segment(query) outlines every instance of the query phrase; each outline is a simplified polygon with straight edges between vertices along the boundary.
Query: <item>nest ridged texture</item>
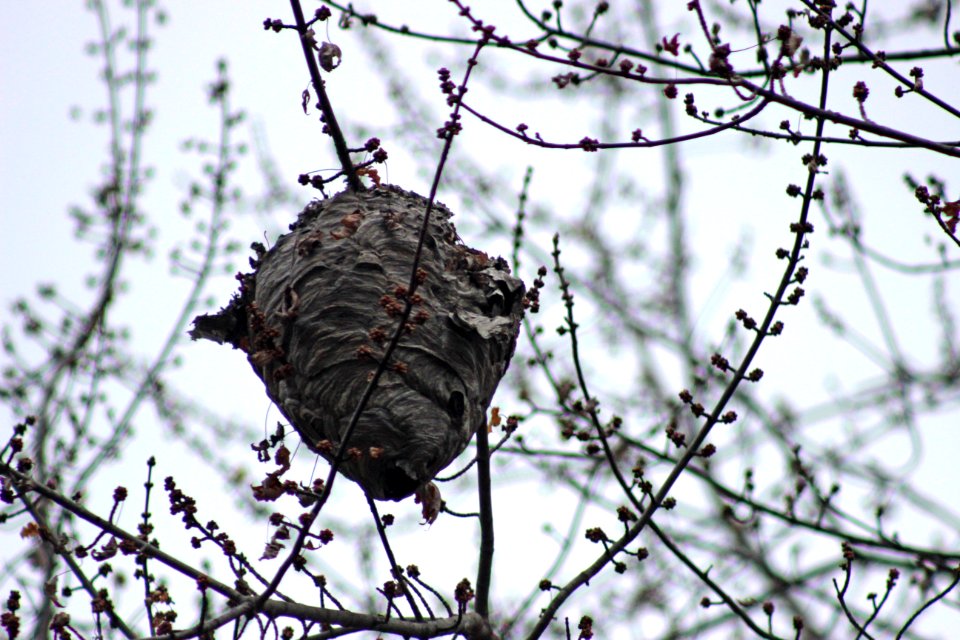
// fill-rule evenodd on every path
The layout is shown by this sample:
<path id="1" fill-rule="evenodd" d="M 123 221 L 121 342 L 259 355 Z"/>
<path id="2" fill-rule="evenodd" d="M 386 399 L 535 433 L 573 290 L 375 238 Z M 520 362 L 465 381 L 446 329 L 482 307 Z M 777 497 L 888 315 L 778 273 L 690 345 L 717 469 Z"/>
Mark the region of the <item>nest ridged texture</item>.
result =
<path id="1" fill-rule="evenodd" d="M 451 211 L 438 203 L 433 206 L 419 262 L 419 284 L 412 295 L 409 290 L 413 261 L 428 200 L 390 185 L 362 192 L 345 191 L 329 199 L 311 202 L 271 249 L 254 261 L 255 273 L 241 278 L 241 292 L 217 315 L 197 318 L 192 336 L 228 342 L 246 351 L 268 394 L 310 447 L 332 462 L 354 412 L 396 329 L 405 303 L 412 302 L 411 312 L 397 347 L 346 444 L 349 453 L 339 470 L 374 498 L 398 500 L 414 493 L 463 452 L 475 430 L 485 428 L 487 408 L 512 356 L 523 311 L 524 287 L 501 258 L 492 258 L 461 243 L 451 220 Z"/>

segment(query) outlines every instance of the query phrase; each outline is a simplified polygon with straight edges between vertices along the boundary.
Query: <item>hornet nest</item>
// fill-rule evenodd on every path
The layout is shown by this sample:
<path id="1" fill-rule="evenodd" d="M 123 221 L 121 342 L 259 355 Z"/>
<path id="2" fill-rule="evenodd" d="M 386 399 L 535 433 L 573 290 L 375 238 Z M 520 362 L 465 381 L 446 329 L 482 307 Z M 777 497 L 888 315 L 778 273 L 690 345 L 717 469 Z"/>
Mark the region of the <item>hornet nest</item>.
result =
<path id="1" fill-rule="evenodd" d="M 438 202 L 432 210 L 413 291 L 407 291 L 427 200 L 420 195 L 387 185 L 372 190 L 343 192 L 331 198 L 311 202 L 269 251 L 255 243 L 254 273 L 239 275 L 240 290 L 218 314 L 198 316 L 189 335 L 231 345 L 244 351 L 272 400 L 310 448 L 332 462 L 356 407 L 392 336 L 408 300 L 413 308 L 396 349 L 346 444 L 349 454 L 338 469 L 376 499 L 399 500 L 421 490 L 464 450 L 476 430 L 486 426 L 486 411 L 513 354 L 523 309 L 524 284 L 511 274 L 506 262 L 462 244 L 451 221 L 452 213 Z"/>

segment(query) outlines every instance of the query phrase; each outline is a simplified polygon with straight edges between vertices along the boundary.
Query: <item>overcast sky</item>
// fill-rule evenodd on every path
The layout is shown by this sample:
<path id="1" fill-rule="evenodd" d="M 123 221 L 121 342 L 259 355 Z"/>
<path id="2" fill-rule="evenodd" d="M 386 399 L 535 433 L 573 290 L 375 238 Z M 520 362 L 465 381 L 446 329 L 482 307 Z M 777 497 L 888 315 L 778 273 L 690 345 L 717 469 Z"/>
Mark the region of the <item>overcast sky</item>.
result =
<path id="1" fill-rule="evenodd" d="M 287 3 L 212 1 L 168 4 L 169 23 L 157 31 L 149 65 L 159 76 L 147 99 L 156 116 L 145 144 L 147 164 L 156 169 L 144 201 L 159 238 L 154 260 L 135 259 L 127 275 L 131 294 L 117 309 L 117 319 L 132 327 L 135 350 L 148 358 L 164 335 L 190 282 L 170 275 L 165 254 L 191 238 L 191 227 L 176 212 L 187 181 L 198 174 L 196 157 L 182 154 L 181 143 L 192 136 L 214 137 L 217 113 L 207 105 L 206 90 L 221 56 L 229 61 L 235 107 L 245 109 L 248 119 L 238 136 L 252 140 L 252 125 L 261 126 L 283 176 L 293 188 L 297 173 L 332 167 L 334 160 L 314 114 L 304 116 L 299 101 L 307 80 L 298 45 L 289 33 L 265 33 L 261 24 L 267 16 L 289 20 Z M 107 157 L 105 130 L 90 123 L 92 112 L 104 103 L 104 86 L 95 80 L 101 63 L 83 52 L 95 32 L 94 18 L 79 2 L 47 3 L 7 2 L 0 36 L 0 192 L 3 196 L 0 268 L 4 319 L 12 299 L 33 293 L 37 282 L 57 282 L 66 294 L 85 299 L 84 276 L 95 271 L 90 245 L 74 242 L 67 207 L 85 203 Z M 747 153 L 741 141 L 728 136 L 691 143 L 684 150 L 691 191 L 688 196 L 695 277 L 692 296 L 700 311 L 695 329 L 707 343 L 717 343 L 731 311 L 752 304 L 758 313 L 780 275 L 772 248 L 790 242 L 786 229 L 797 209 L 783 191 L 786 181 L 801 182 L 802 171 L 786 179 L 783 167 L 797 153 L 776 146 Z M 829 171 L 846 171 L 868 220 L 866 237 L 873 246 L 905 262 L 930 261 L 929 243 L 940 234 L 901 182 L 905 168 L 920 177 L 931 171 L 955 180 L 957 162 L 917 152 L 832 149 Z M 833 339 L 807 340 L 803 331 L 818 324 L 811 304 L 786 315 L 789 330 L 782 340 L 766 346 L 758 364 L 772 374 L 767 384 L 788 394 L 802 383 L 810 406 L 829 400 L 837 391 L 869 384 L 877 372 L 869 357 Z M 578 212 L 589 183 L 584 154 L 539 152 L 506 138 L 468 116 L 453 160 L 468 156 L 497 169 L 495 173 L 518 192 L 526 165 L 534 164 L 533 203 L 567 216 Z M 241 354 L 209 344 L 188 344 L 183 347 L 184 365 L 171 379 L 184 390 L 199 389 L 212 408 L 247 422 L 254 431 L 278 419 Z M 330 25 L 329 38 L 344 49 L 344 65 L 329 77 L 330 92 L 342 122 L 395 121 L 385 98 L 385 85 L 357 38 Z M 927 363 L 938 357 L 929 287 L 918 288 L 913 279 L 879 270 L 885 298 L 908 360 Z M 925 423 L 922 465 L 913 477 L 930 493 L 955 504 L 960 471 L 954 460 L 960 448 L 957 407 Z M 825 224 L 815 217 L 810 290 L 844 302 L 854 317 L 870 318 L 866 298 L 839 243 L 827 244 Z M 575 139 L 596 132 L 596 120 L 570 120 L 585 105 L 564 106 L 558 100 L 513 117 L 517 103 L 490 85 L 471 88 L 471 99 L 509 124 L 529 119 L 531 127 Z M 435 544 L 473 536 L 465 524 L 441 518 L 427 536 L 416 528 L 399 549 L 450 582 L 463 567 L 449 561 L 458 550 Z M 878 87 L 870 116 L 906 121 L 913 132 L 940 138 L 960 136 L 956 123 L 932 111 L 912 111 L 917 103 L 883 98 Z M 187 472 L 175 463 L 183 451 L 159 434 L 137 439 L 126 454 L 132 462 L 107 480 L 130 476 L 140 483 L 143 459 L 157 451 L 164 475 Z M 417 77 L 418 91 L 437 98 L 437 113 L 443 113 L 434 70 L 442 59 L 423 43 L 411 42 L 398 47 L 398 63 Z M 385 169 L 389 181 L 425 194 L 430 184 L 413 160 L 414 153 L 384 138 L 391 159 Z M 520 495 L 512 484 L 511 523 L 536 535 L 541 521 L 527 513 L 530 502 L 546 507 L 565 498 L 531 485 Z M 504 544 L 497 561 L 535 578 L 553 555 L 553 547 L 524 546 L 522 554 Z M 447 2 L 423 2 L 416 11 L 405 2 L 405 19 L 440 29 L 457 21 Z M 640 150 L 617 157 L 650 185 L 663 181 L 657 154 Z M 956 101 L 956 64 L 928 65 L 927 84 Z M 230 232 L 244 244 L 263 238 L 262 218 L 236 216 Z M 895 438 L 877 455 L 894 467 L 913 464 L 906 443 Z M 731 279 L 726 268 L 734 247 L 746 238 L 749 250 L 744 278 Z M 849 89 L 858 77 L 853 73 L 836 81 L 836 109 L 854 109 Z M 256 194 L 263 186 L 252 159 L 236 174 L 245 191 Z M 224 304 L 236 285 L 230 272 L 212 281 L 209 293 Z M 215 486 L 211 470 L 194 467 L 198 497 L 216 503 L 222 496 L 201 493 L 202 485 Z M 469 236 L 482 226 L 468 219 L 458 223 L 467 243 L 482 244 L 485 238 Z M 868 321 L 855 328 L 874 344 L 882 344 L 880 327 Z M 301 207 L 299 203 L 274 215 L 275 229 L 285 225 Z M 270 535 L 265 524 L 250 532 L 253 550 Z M 510 246 L 500 238 L 483 248 L 506 255 Z M 844 359 L 828 376 L 817 363 Z M 344 500 L 360 497 L 356 489 L 343 482 Z M 137 426 L 145 434 L 156 427 L 147 416 Z M 457 197 L 441 189 L 440 199 L 454 205 Z M 397 512 L 417 513 L 413 503 L 396 507 Z M 513 3 L 490 2 L 491 14 Z M 500 73 L 526 73 L 529 69 L 502 67 Z M 960 291 L 955 278 L 946 284 L 955 297 Z M 585 318 L 585 331 L 600 331 Z M 300 190 L 301 205 L 313 194 Z M 301 461 L 308 473 L 313 459 Z"/>

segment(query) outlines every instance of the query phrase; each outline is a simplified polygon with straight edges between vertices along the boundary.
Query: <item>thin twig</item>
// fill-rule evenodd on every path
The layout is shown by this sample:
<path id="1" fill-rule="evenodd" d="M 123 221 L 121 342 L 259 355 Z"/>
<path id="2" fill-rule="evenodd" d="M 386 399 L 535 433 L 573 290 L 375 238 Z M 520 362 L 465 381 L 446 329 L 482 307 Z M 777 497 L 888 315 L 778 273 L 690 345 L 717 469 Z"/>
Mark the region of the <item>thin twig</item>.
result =
<path id="1" fill-rule="evenodd" d="M 332 105 L 326 93 L 324 81 L 321 77 L 316 58 L 313 51 L 312 42 L 306 37 L 307 31 L 306 21 L 299 0 L 291 0 L 291 5 L 300 39 L 300 43 L 314 88 L 317 93 L 320 107 L 327 130 L 334 143 L 336 153 L 349 187 L 353 191 L 361 191 L 365 189 L 357 174 L 354 166 L 351 160 L 347 144 L 335 116 Z"/>
<path id="2" fill-rule="evenodd" d="M 856 620 L 853 613 L 849 609 L 846 603 L 845 596 L 850 583 L 852 567 L 852 559 L 847 559 L 844 566 L 845 572 L 844 584 L 841 588 L 834 578 L 833 583 L 841 609 L 848 621 L 858 632 L 858 637 L 864 636 L 869 640 L 874 640 Z"/>
<path id="3" fill-rule="evenodd" d="M 153 601 L 150 597 L 151 593 L 151 583 L 152 577 L 149 572 L 149 557 L 145 555 L 139 557 L 141 567 L 144 590 L 144 600 L 150 630 L 154 629 Z M 150 519 L 151 515 L 149 504 L 152 491 L 154 485 L 152 481 L 152 473 L 156 463 L 155 459 L 152 455 L 148 460 L 147 464 L 148 470 L 148 475 L 144 485 L 145 490 L 144 501 L 144 510 L 142 514 L 142 520 L 143 532 L 151 531 Z M 206 598 L 204 593 L 204 605 L 206 605 Z"/>
<path id="4" fill-rule="evenodd" d="M 897 640 L 903 637 L 910 625 L 927 609 L 950 593 L 960 582 L 960 568 L 955 569 L 955 578 L 947 587 L 925 603 L 915 612 L 914 612 L 899 631 L 896 637 Z"/>
<path id="5" fill-rule="evenodd" d="M 415 617 L 418 621 L 424 619 L 411 592 L 407 587 L 407 578 L 403 575 L 402 570 L 396 560 L 387 536 L 385 528 L 377 510 L 375 502 L 373 498 L 367 495 L 367 502 L 372 514 L 377 532 L 384 550 L 387 556 L 390 567 L 390 574 L 397 581 L 401 588 Z"/>

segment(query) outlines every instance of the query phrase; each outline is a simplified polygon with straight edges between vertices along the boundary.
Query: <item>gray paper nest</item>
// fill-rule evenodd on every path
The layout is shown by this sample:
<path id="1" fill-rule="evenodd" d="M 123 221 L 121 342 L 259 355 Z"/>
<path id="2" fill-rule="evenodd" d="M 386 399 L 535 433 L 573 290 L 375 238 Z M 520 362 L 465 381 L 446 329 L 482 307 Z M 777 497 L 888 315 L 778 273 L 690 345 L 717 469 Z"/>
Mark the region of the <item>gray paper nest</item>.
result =
<path id="1" fill-rule="evenodd" d="M 254 273 L 241 276 L 241 289 L 220 313 L 196 317 L 191 336 L 229 344 L 244 351 L 268 394 L 310 448 L 332 461 L 351 417 L 397 325 L 399 313 L 408 297 L 415 300 L 406 332 L 347 444 L 352 453 L 339 470 L 376 499 L 400 500 L 420 489 L 464 450 L 476 429 L 485 428 L 487 408 L 514 351 L 523 305 L 524 286 L 501 257 L 494 259 L 461 243 L 451 219 L 452 213 L 438 202 L 432 210 L 420 263 L 422 283 L 411 297 L 406 291 L 427 199 L 390 185 L 362 192 L 345 191 L 329 199 L 311 202 L 268 252 L 259 246 Z"/>

